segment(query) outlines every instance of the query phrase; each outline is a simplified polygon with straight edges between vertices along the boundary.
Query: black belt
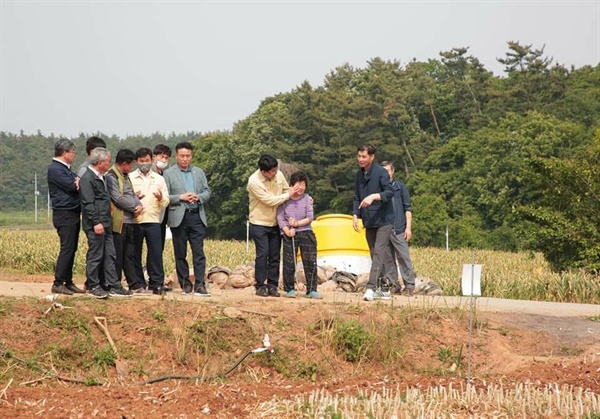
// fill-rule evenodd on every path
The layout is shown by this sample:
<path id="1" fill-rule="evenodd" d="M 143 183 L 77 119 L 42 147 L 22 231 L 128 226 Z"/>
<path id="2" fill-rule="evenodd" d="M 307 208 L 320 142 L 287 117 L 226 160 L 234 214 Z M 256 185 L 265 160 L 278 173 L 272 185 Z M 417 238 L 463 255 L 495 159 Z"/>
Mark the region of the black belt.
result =
<path id="1" fill-rule="evenodd" d="M 184 211 L 187 213 L 199 213 L 199 208 L 188 208 Z"/>

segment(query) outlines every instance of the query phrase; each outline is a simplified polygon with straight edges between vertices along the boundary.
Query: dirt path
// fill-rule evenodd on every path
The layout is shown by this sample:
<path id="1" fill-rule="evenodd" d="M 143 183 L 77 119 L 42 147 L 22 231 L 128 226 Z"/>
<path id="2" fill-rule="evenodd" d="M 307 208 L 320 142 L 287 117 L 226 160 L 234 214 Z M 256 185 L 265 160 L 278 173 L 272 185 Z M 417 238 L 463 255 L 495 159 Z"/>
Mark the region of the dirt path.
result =
<path id="1" fill-rule="evenodd" d="M 600 316 L 600 306 L 591 304 L 559 303 L 551 302 L 512 300 L 495 298 L 479 297 L 474 300 L 475 308 L 478 313 L 485 313 L 485 318 L 494 323 L 500 323 L 516 328 L 547 333 L 566 345 L 571 345 L 575 343 L 589 345 L 600 341 L 600 322 L 589 319 Z M 235 307 L 257 312 L 267 311 L 266 304 L 272 309 L 274 305 L 282 309 L 315 304 L 337 304 L 360 305 L 383 304 L 427 309 L 438 308 L 457 308 L 470 312 L 471 301 L 469 297 L 430 296 L 415 296 L 411 298 L 396 295 L 391 301 L 367 302 L 363 301 L 360 294 L 341 292 L 322 292 L 323 300 L 317 301 L 301 298 L 291 299 L 281 298 L 277 299 L 256 297 L 253 288 L 221 290 L 212 286 L 210 299 L 182 295 L 176 290 L 166 294 L 164 298 L 206 304 Z M 51 282 L 19 282 L 20 274 L 10 276 L 9 281 L 0 281 L 0 296 L 45 298 L 51 295 Z M 131 297 L 137 300 L 159 300 L 160 296 L 147 295 Z M 52 281 L 51 276 L 36 276 L 35 281 Z M 70 297 L 66 296 L 58 296 L 65 301 L 71 298 L 90 298 L 85 296 Z"/>
<path id="2" fill-rule="evenodd" d="M 516 316 L 529 315 L 535 315 L 559 317 L 589 317 L 600 316 L 600 305 L 516 300 L 481 297 L 474 298 L 475 307 L 478 311 L 512 313 Z M 395 296 L 391 301 L 379 301 L 379 303 L 406 306 L 428 308 L 440 307 L 470 309 L 471 299 L 467 297 L 433 296 L 415 296 L 411 298 L 400 296 Z M 0 295 L 15 297 L 32 297 L 41 298 L 51 294 L 51 283 L 8 281 L 0 281 Z M 243 303 L 249 301 L 265 301 L 265 298 L 255 297 L 253 288 L 223 290 L 213 287 L 210 290 L 212 297 L 210 301 L 226 303 Z M 334 303 L 357 304 L 374 304 L 370 302 L 362 301 L 362 294 L 338 291 L 336 292 L 322 292 L 323 302 Z M 281 298 L 276 301 L 280 304 L 295 304 L 316 303 L 320 302 L 301 298 L 291 299 Z M 191 301 L 206 302 L 205 298 L 183 296 L 174 289 L 174 292 L 168 293 L 165 298 L 187 299 Z M 144 296 L 135 296 L 136 299 L 158 299 L 160 296 L 146 295 Z M 72 297 L 60 296 L 63 298 L 74 298 Z M 267 301 L 274 301 L 271 297 Z"/>

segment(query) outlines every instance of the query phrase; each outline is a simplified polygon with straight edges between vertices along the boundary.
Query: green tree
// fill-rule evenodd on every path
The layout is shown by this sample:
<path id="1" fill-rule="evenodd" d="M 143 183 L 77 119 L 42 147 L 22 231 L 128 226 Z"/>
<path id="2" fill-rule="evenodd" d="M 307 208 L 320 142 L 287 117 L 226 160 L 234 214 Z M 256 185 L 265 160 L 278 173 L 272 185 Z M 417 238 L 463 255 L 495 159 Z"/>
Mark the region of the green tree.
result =
<path id="1" fill-rule="evenodd" d="M 573 267 L 586 269 L 596 274 L 600 273 L 600 196 L 600 171 L 598 163 L 600 156 L 600 129 L 596 134 L 594 142 L 590 147 L 582 148 L 579 154 L 570 159 L 546 158 L 532 158 L 527 171 L 528 178 L 535 186 L 538 198 L 533 202 L 529 202 L 517 208 L 517 212 L 528 222 L 522 228 L 527 246 L 535 250 L 541 251 L 554 269 L 560 271 Z"/>

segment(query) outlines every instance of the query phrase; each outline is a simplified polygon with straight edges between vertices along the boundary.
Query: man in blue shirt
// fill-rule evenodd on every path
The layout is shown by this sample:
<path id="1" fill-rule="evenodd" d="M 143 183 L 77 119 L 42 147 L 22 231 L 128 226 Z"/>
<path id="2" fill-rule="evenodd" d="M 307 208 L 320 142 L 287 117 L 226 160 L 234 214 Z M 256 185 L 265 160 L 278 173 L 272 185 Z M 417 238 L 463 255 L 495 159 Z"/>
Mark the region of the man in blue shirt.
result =
<path id="1" fill-rule="evenodd" d="M 375 291 L 380 285 L 378 281 L 383 275 L 385 266 L 391 264 L 390 237 L 393 233 L 394 215 L 391 200 L 394 194 L 391 185 L 389 176 L 386 170 L 374 162 L 376 150 L 372 144 L 362 144 L 358 149 L 357 159 L 360 169 L 356 172 L 355 183 L 355 190 L 353 204 L 353 229 L 359 233 L 358 218 L 361 217 L 366 233 L 366 239 L 369 246 L 372 261 L 369 279 L 363 299 L 367 301 L 371 301 L 376 298 Z"/>
<path id="2" fill-rule="evenodd" d="M 392 265 L 386 265 L 385 273 L 387 277 L 396 288 L 396 293 L 400 292 L 398 277 L 398 264 L 405 287 L 404 290 L 405 295 L 412 296 L 414 292 L 416 275 L 411 261 L 408 243 L 412 234 L 411 228 L 412 224 L 412 209 L 409 192 L 405 185 L 401 182 L 397 181 L 393 178 L 394 172 L 394 167 L 391 162 L 385 161 L 380 164 L 389 174 L 394 194 L 392 201 L 394 212 L 394 231 L 390 237 L 390 244 L 392 251 Z"/>

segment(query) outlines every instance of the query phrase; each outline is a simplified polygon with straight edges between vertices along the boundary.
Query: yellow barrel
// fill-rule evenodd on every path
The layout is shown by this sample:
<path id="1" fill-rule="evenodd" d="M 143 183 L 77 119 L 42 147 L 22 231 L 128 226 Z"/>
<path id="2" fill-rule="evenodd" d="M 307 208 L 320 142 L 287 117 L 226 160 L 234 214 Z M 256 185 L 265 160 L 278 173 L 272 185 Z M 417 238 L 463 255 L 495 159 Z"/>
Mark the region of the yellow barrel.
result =
<path id="1" fill-rule="evenodd" d="M 319 216 L 311 225 L 317 240 L 317 257 L 319 266 L 328 265 L 334 266 L 339 270 L 343 270 L 358 274 L 369 271 L 371 259 L 369 250 L 361 220 L 359 219 L 360 232 L 354 231 L 352 224 L 353 217 L 345 214 L 329 214 L 327 215 Z"/>
<path id="2" fill-rule="evenodd" d="M 318 256 L 349 254 L 370 256 L 368 246 L 362 226 L 362 220 L 358 220 L 361 231 L 358 234 L 353 228 L 352 223 L 353 217 L 345 214 L 329 214 L 320 216 L 313 221 L 311 225 L 317 239 L 317 248 Z"/>

